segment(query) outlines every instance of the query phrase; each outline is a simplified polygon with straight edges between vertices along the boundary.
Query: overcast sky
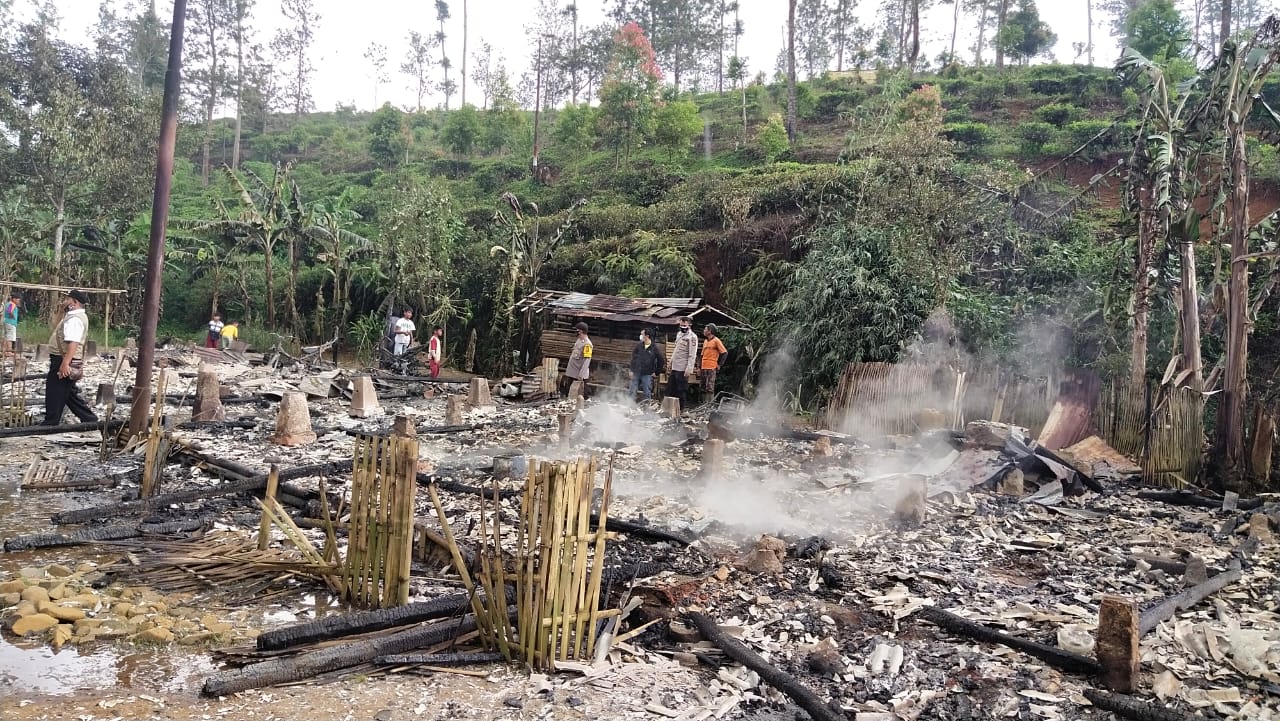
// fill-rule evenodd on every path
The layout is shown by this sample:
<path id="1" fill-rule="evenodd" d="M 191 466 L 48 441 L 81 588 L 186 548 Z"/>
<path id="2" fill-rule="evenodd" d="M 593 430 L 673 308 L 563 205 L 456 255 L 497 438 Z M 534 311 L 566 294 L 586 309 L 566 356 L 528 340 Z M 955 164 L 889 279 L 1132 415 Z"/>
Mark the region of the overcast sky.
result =
<path id="1" fill-rule="evenodd" d="M 317 110 L 331 110 L 340 102 L 368 110 L 375 104 L 371 67 L 362 55 L 372 41 L 387 45 L 393 78 L 378 91 L 378 104 L 387 100 L 406 108 L 416 102 L 407 77 L 395 71 L 407 47 L 406 36 L 410 29 L 429 35 L 438 30 L 433 1 L 397 2 L 389 0 L 314 0 L 321 17 L 312 61 L 316 68 L 312 91 Z M 532 50 L 523 30 L 533 20 L 534 0 L 468 0 L 468 55 L 478 49 L 483 39 L 505 58 L 514 82 L 528 65 Z M 771 75 L 784 40 L 787 11 L 787 0 L 740 0 L 745 31 L 740 50 L 748 59 L 752 75 L 761 70 Z M 1073 62 L 1076 56 L 1072 44 L 1085 42 L 1087 30 L 1083 0 L 1042 0 L 1039 5 L 1042 17 L 1059 36 L 1053 55 L 1061 62 Z M 939 5 L 922 17 L 922 56 L 933 58 L 950 46 L 953 5 Z M 68 39 L 84 41 L 96 20 L 100 0 L 53 0 L 62 15 L 62 32 Z M 277 0 L 257 0 L 255 12 L 259 42 L 266 44 L 284 20 Z M 446 46 L 457 78 L 462 42 L 462 0 L 449 0 L 452 17 L 446 25 Z M 1110 64 L 1118 54 L 1115 42 L 1108 36 L 1107 17 L 1094 11 L 1095 64 Z M 578 0 L 581 25 L 596 25 L 605 19 L 605 0 Z M 963 58 L 971 60 L 975 18 L 963 18 L 957 52 Z M 871 23 L 878 0 L 861 0 L 858 11 L 864 23 Z M 158 0 L 158 9 L 167 22 L 171 17 L 173 0 Z M 468 87 L 469 99 L 481 100 L 473 81 Z M 120 8 L 128 0 L 108 0 Z M 989 63 L 993 56 L 988 49 L 983 56 Z"/>

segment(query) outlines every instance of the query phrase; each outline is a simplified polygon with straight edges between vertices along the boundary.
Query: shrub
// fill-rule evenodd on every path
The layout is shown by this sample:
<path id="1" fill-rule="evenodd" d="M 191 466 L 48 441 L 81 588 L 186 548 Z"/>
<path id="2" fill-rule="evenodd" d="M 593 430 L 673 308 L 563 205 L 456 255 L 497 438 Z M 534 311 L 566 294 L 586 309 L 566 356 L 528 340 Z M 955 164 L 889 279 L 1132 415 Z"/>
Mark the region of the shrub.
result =
<path id="1" fill-rule="evenodd" d="M 1113 128 L 1108 132 L 1102 133 L 1112 126 L 1111 122 L 1103 120 L 1084 120 L 1070 123 L 1066 126 L 1065 130 L 1071 150 L 1092 142 L 1085 152 L 1086 155 L 1095 157 L 1105 154 L 1116 146 L 1117 134 L 1117 129 Z M 1103 135 L 1094 140 L 1101 132 Z"/>
<path id="2" fill-rule="evenodd" d="M 961 104 L 946 110 L 943 117 L 943 123 L 950 124 L 972 122 L 973 116 L 971 108 L 966 104 Z"/>
<path id="3" fill-rule="evenodd" d="M 1039 120 L 1059 128 L 1078 119 L 1080 115 L 1080 109 L 1072 105 L 1059 103 L 1055 103 L 1041 106 L 1034 113 Z"/>
<path id="4" fill-rule="evenodd" d="M 1052 140 L 1056 131 L 1053 125 L 1045 122 L 1034 121 L 1023 123 L 1017 126 L 1017 133 L 1022 142 L 1022 153 L 1036 155 L 1042 151 L 1044 145 Z"/>
<path id="5" fill-rule="evenodd" d="M 998 79 L 975 84 L 968 95 L 971 107 L 976 110 L 988 111 L 994 109 L 1005 96 L 1004 84 Z"/>
<path id="6" fill-rule="evenodd" d="M 944 126 L 944 132 L 948 139 L 962 144 L 970 153 L 980 153 L 996 139 L 996 133 L 986 123 L 971 122 L 969 123 L 957 123 Z"/>
<path id="7" fill-rule="evenodd" d="M 789 148 L 789 140 L 781 116 L 775 113 L 770 118 L 767 124 L 757 133 L 757 144 L 765 155 L 766 161 L 770 163 Z"/>
<path id="8" fill-rule="evenodd" d="M 842 113 L 853 109 L 866 100 L 866 92 L 861 89 L 853 89 L 849 90 L 840 90 L 817 95 L 814 106 L 814 119 L 836 119 Z"/>

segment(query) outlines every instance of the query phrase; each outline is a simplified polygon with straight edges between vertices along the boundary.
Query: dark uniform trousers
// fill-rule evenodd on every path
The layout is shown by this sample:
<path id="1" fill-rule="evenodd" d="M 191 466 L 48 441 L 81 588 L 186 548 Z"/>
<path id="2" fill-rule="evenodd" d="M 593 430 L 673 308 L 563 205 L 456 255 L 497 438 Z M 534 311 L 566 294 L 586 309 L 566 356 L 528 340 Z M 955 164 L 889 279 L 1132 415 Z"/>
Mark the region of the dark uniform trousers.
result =
<path id="1" fill-rule="evenodd" d="M 44 425 L 60 425 L 64 409 L 68 409 L 82 422 L 92 422 L 98 420 L 94 411 L 80 394 L 77 382 L 66 378 L 59 378 L 58 373 L 64 356 L 51 354 L 45 389 L 46 399 Z"/>

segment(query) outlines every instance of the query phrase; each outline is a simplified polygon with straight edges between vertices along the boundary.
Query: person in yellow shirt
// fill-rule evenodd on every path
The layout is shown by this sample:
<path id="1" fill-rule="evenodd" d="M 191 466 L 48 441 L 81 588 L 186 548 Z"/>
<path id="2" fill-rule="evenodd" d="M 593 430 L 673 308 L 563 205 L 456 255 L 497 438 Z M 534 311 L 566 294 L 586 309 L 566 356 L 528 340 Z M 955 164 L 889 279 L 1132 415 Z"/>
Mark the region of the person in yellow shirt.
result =
<path id="1" fill-rule="evenodd" d="M 703 328 L 704 341 L 700 367 L 701 373 L 701 384 L 705 399 L 709 399 L 714 394 L 717 373 L 722 367 L 727 354 L 727 348 L 717 336 L 717 327 L 713 324 L 709 324 Z"/>
<path id="2" fill-rule="evenodd" d="M 220 333 L 221 341 L 221 348 L 225 350 L 230 349 L 232 342 L 238 339 L 238 321 L 231 321 L 224 325 Z"/>

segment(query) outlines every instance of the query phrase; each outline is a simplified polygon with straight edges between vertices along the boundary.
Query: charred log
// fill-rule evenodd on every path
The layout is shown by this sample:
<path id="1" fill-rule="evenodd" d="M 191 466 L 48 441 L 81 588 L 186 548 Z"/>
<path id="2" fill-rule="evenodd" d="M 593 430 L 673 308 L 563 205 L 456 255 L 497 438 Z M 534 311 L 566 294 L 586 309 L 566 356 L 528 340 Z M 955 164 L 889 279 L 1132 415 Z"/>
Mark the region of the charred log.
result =
<path id="1" fill-rule="evenodd" d="M 1189 507 L 1204 508 L 1217 510 L 1222 508 L 1222 501 L 1183 491 L 1144 491 L 1137 493 L 1137 499 L 1152 500 L 1174 505 Z M 1259 499 L 1239 499 L 1235 506 L 1241 510 L 1252 510 L 1260 507 L 1263 502 Z"/>
<path id="2" fill-rule="evenodd" d="M 201 692 L 204 696 L 224 696 L 250 689 L 302 680 L 318 675 L 370 662 L 380 656 L 403 653 L 419 648 L 445 642 L 475 630 L 476 624 L 474 617 L 469 616 L 459 621 L 448 621 L 410 628 L 387 636 L 362 640 L 283 658 L 274 658 L 205 679 Z"/>
<path id="3" fill-rule="evenodd" d="M 145 523 L 130 525 L 103 526 L 79 530 L 68 534 L 47 533 L 41 534 L 30 534 L 7 539 L 4 543 L 4 551 L 10 552 L 34 549 L 78 545 L 103 541 L 111 541 L 137 537 L 145 535 L 165 535 L 195 531 L 205 528 L 209 523 L 208 519 L 199 518 L 163 523 Z"/>
<path id="4" fill-rule="evenodd" d="M 79 432 L 100 431 L 104 426 L 102 420 L 93 422 L 62 425 L 45 425 L 23 426 L 8 428 L 0 428 L 0 438 L 22 437 L 44 435 L 52 435 Z M 105 423 L 105 428 L 109 432 L 113 432 L 123 425 L 123 420 L 110 420 Z"/>
<path id="5" fill-rule="evenodd" d="M 944 610 L 929 606 L 919 612 L 919 616 L 953 633 L 977 640 L 1004 645 L 1046 662 L 1055 667 L 1068 672 L 1086 675 L 1098 675 L 1101 671 L 1101 667 L 1096 660 L 1062 650 L 1058 648 L 1008 634 L 987 625 L 976 623 Z"/>
<path id="6" fill-rule="evenodd" d="M 703 613 L 689 612 L 684 616 L 697 627 L 704 638 L 718 647 L 730 658 L 753 670 L 765 681 L 794 701 L 816 721 L 845 721 L 845 713 L 828 705 L 815 693 L 792 676 L 772 665 L 740 642 L 721 631 L 713 619 Z"/>
<path id="7" fill-rule="evenodd" d="M 1171 709 L 1163 708 L 1129 695 L 1109 692 L 1093 689 L 1085 689 L 1083 694 L 1094 706 L 1113 713 L 1120 717 L 1137 721 L 1194 721 L 1201 717 Z"/>
<path id="8" fill-rule="evenodd" d="M 457 666 L 473 664 L 492 663 L 505 661 L 505 657 L 499 652 L 484 652 L 482 653 L 427 654 L 396 654 L 377 657 L 374 661 L 375 665 L 408 665 Z"/>
<path id="9" fill-rule="evenodd" d="M 453 616 L 464 612 L 470 608 L 470 595 L 465 593 L 446 596 L 426 602 L 412 603 L 401 607 L 363 611 L 326 618 L 265 632 L 257 637 L 256 648 L 260 651 L 275 651 L 319 641 L 375 631 Z"/>
<path id="10" fill-rule="evenodd" d="M 1228 570 L 1212 577 L 1205 582 L 1186 589 L 1142 611 L 1139 620 L 1139 633 L 1141 637 L 1153 630 L 1162 622 L 1170 618 L 1179 611 L 1193 607 L 1226 586 L 1241 579 L 1242 573 L 1239 562 L 1234 560 Z"/>

